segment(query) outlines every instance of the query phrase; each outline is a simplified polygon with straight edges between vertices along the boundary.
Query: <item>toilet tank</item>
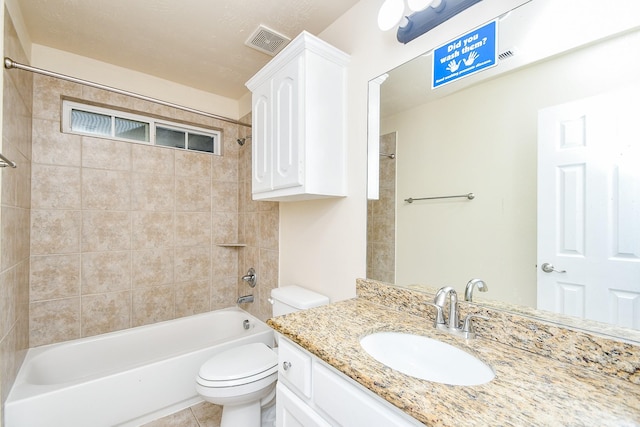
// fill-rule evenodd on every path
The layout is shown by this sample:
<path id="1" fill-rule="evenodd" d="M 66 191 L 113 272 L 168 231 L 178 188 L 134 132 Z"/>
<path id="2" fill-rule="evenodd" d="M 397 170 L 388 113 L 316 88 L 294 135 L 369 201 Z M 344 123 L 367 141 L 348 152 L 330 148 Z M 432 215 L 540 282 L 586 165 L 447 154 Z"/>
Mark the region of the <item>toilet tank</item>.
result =
<path id="1" fill-rule="evenodd" d="M 271 291 L 271 297 L 273 317 L 323 305 L 330 303 L 328 297 L 302 287 L 293 285 L 276 288 Z"/>

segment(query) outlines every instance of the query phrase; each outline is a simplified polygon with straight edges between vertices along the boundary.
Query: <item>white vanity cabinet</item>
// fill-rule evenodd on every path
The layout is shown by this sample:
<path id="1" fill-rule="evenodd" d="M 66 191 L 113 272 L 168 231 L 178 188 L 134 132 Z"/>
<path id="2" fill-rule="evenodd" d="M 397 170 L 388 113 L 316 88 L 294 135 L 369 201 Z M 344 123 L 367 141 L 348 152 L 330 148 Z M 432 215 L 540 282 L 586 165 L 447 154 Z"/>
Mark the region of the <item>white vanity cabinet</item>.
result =
<path id="1" fill-rule="evenodd" d="M 346 66 L 350 56 L 304 31 L 245 84 L 252 91 L 252 195 L 254 200 L 284 201 L 346 196 Z"/>
<path id="2" fill-rule="evenodd" d="M 424 425 L 392 405 L 300 347 L 283 337 L 279 338 L 279 368 L 276 404 L 276 427 L 318 427 L 341 426 L 345 427 L 362 426 L 392 427 Z"/>

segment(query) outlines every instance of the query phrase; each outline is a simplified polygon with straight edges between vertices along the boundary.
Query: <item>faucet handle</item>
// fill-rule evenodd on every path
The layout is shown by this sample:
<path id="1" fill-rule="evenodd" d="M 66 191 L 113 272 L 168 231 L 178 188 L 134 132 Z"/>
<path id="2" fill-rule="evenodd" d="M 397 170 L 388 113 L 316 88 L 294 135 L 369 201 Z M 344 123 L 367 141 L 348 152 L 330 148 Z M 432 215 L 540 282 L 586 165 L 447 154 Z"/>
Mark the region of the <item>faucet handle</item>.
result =
<path id="1" fill-rule="evenodd" d="M 477 318 L 485 320 L 489 320 L 489 317 L 484 316 L 476 314 L 468 314 L 465 318 L 463 324 L 462 331 L 465 335 L 465 338 L 470 339 L 475 338 L 475 329 L 473 325 L 472 319 Z"/>
<path id="2" fill-rule="evenodd" d="M 427 302 L 425 302 L 425 305 L 432 307 L 436 309 L 436 319 L 434 323 L 434 324 L 437 328 L 438 325 L 443 325 L 445 324 L 443 312 L 443 307 L 435 303 Z"/>

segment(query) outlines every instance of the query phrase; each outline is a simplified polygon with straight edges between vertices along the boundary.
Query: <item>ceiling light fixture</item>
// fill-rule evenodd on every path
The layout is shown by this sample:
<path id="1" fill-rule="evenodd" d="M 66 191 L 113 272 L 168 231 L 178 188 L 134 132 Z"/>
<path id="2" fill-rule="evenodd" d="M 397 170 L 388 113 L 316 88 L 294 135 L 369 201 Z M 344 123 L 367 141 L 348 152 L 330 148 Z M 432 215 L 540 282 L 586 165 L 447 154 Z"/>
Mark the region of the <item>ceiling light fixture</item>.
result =
<path id="1" fill-rule="evenodd" d="M 380 9 L 378 15 L 378 26 L 383 31 L 387 31 L 399 25 L 397 32 L 397 39 L 402 43 L 407 43 L 461 12 L 481 0 L 406 0 L 406 5 L 404 0 L 385 0 Z"/>
<path id="2" fill-rule="evenodd" d="M 405 4 L 405 0 L 385 0 L 380 9 L 378 15 L 378 26 L 383 31 L 387 31 L 397 26 L 402 21 L 405 16 L 405 10 L 407 9 L 412 12 L 417 12 L 425 10 L 430 6 L 437 8 L 446 0 L 406 0 L 406 6 Z"/>

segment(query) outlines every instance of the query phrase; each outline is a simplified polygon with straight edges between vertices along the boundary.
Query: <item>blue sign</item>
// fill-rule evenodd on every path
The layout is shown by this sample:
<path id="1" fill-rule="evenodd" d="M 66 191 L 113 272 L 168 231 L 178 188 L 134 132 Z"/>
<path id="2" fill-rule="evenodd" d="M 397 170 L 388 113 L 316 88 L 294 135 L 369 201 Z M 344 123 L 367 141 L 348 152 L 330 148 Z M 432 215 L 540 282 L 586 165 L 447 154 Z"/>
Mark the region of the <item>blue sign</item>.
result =
<path id="1" fill-rule="evenodd" d="M 432 89 L 441 86 L 493 66 L 497 65 L 497 22 L 493 21 L 470 32 L 434 50 L 433 57 L 433 72 Z"/>

